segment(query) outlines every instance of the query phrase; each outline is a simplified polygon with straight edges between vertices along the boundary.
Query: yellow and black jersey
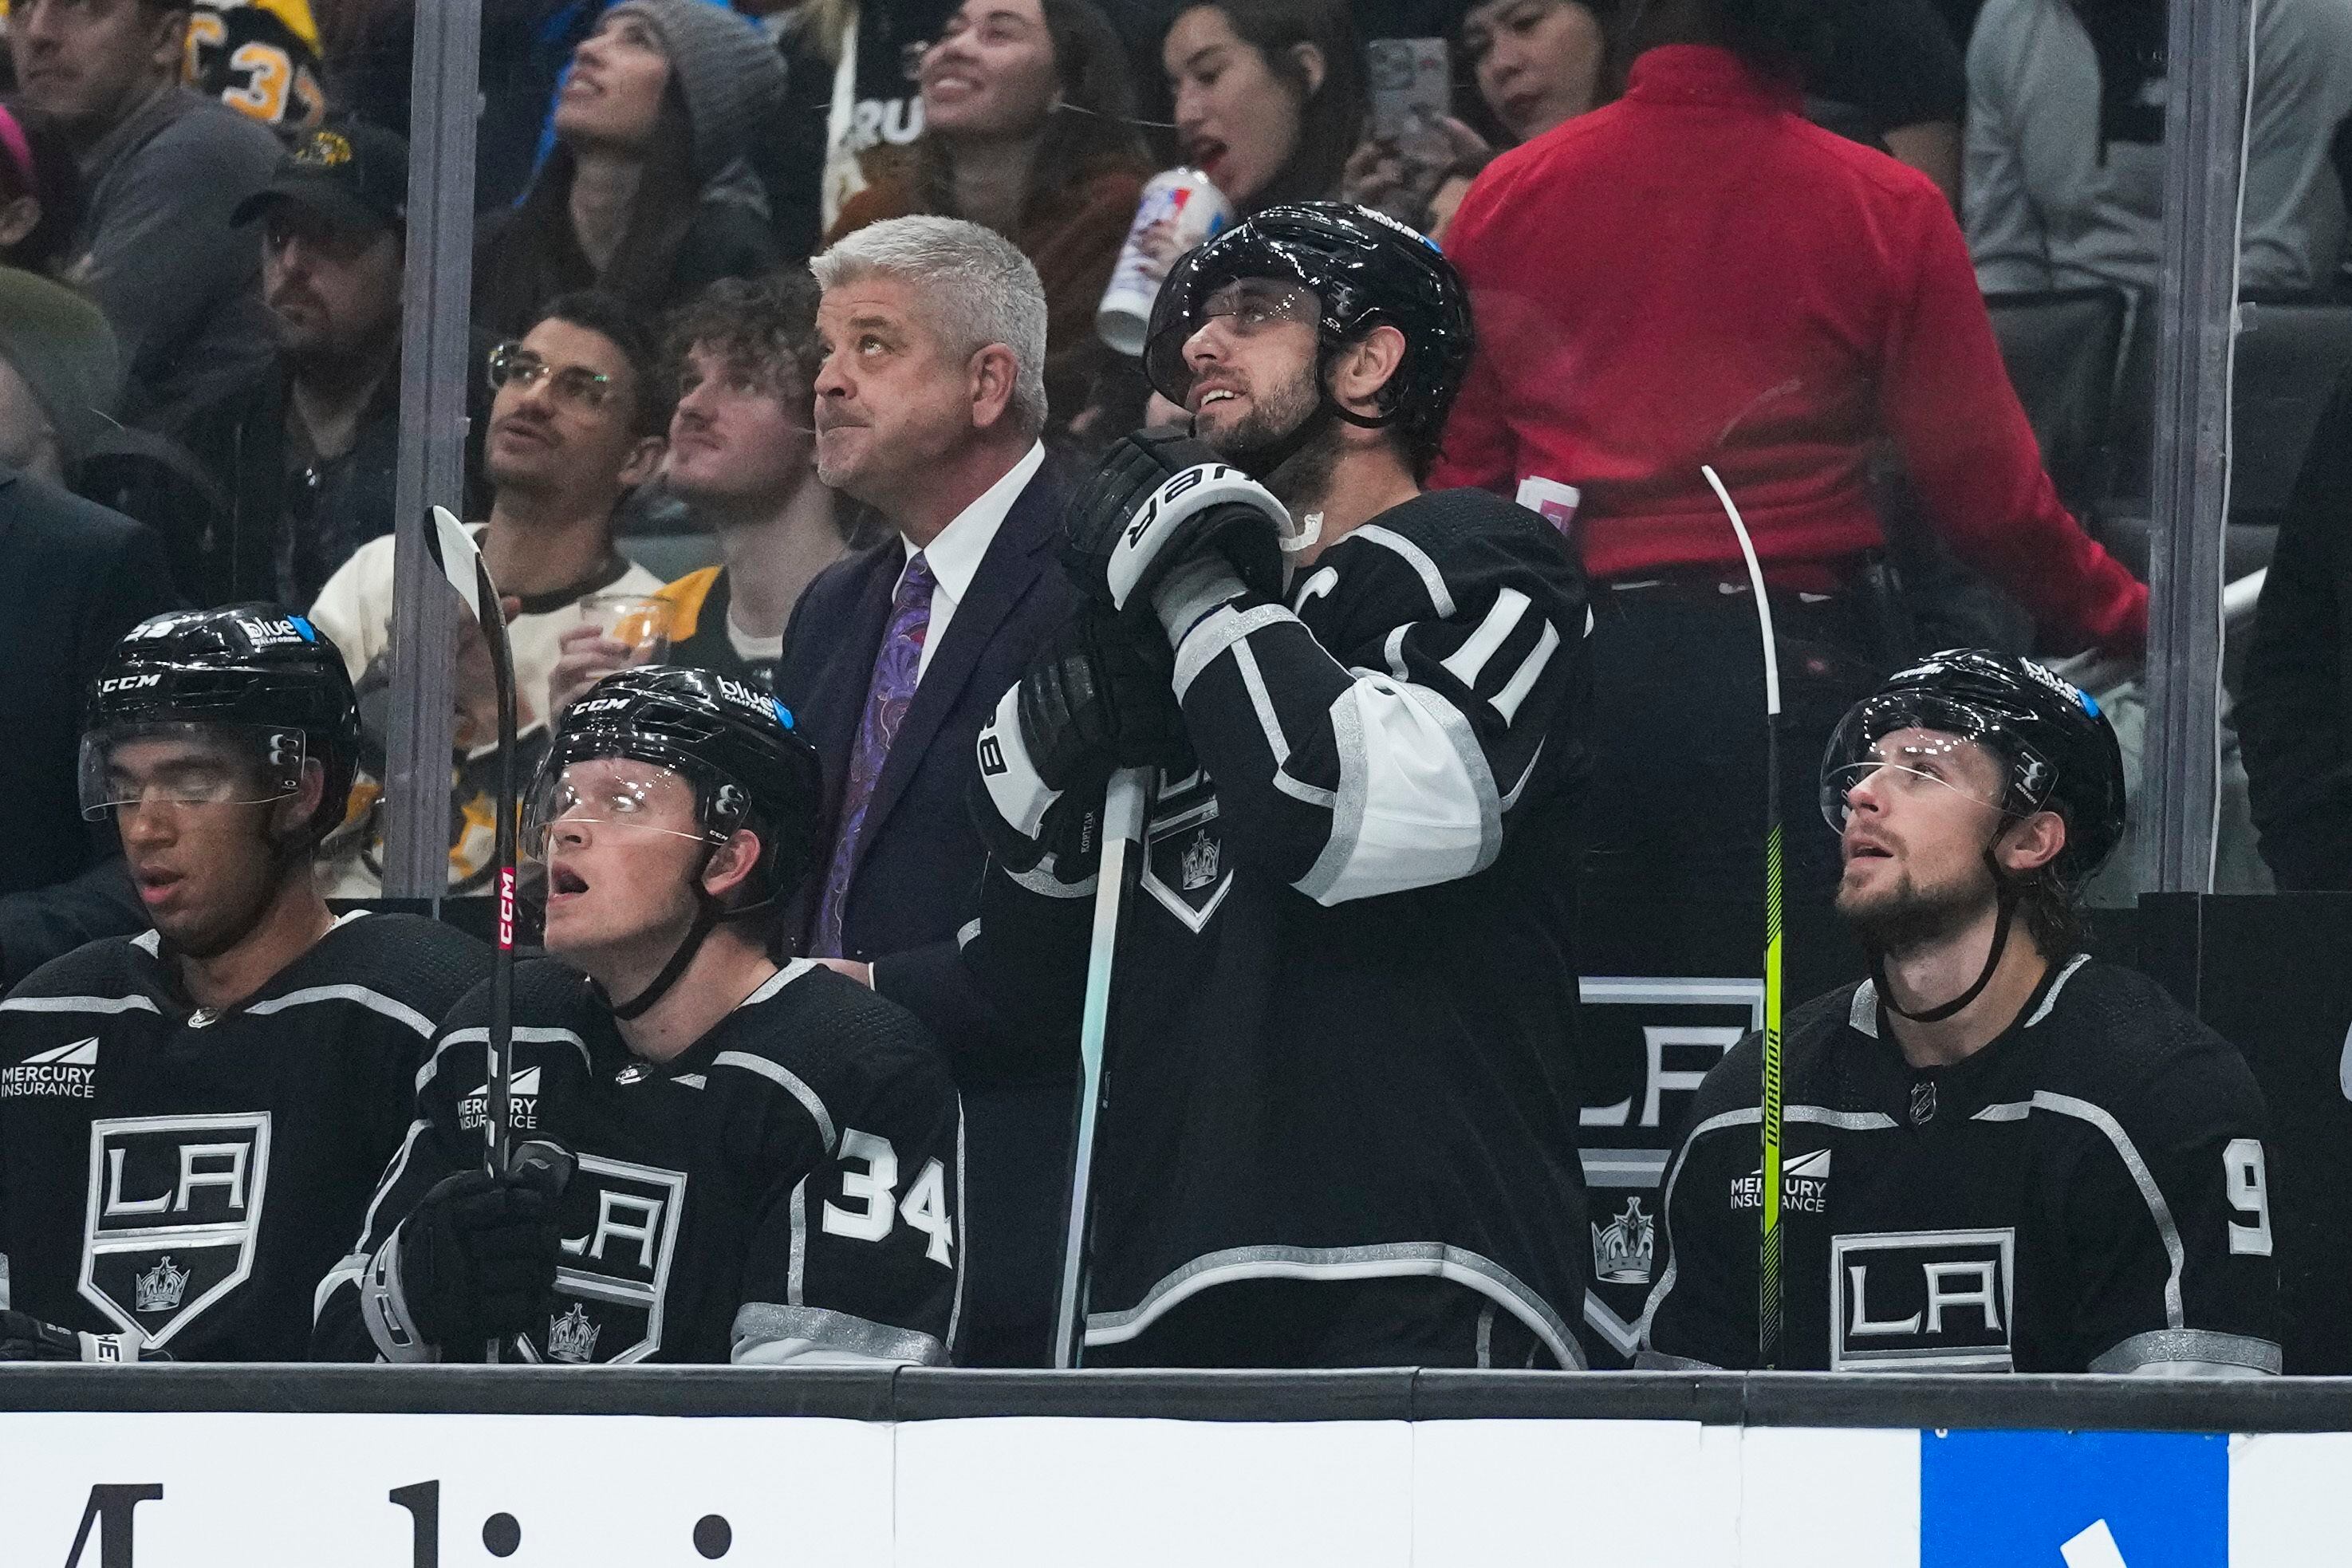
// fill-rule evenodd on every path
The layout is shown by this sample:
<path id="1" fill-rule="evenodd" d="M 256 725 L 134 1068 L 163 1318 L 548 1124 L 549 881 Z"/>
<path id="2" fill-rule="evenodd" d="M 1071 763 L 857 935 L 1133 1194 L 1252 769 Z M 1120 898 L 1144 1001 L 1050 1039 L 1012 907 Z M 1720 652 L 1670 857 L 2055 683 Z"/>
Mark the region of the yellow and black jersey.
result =
<path id="1" fill-rule="evenodd" d="M 310 127 L 322 121 L 327 108 L 318 28 L 308 0 L 195 0 L 187 34 L 184 75 L 187 83 L 267 124 Z"/>

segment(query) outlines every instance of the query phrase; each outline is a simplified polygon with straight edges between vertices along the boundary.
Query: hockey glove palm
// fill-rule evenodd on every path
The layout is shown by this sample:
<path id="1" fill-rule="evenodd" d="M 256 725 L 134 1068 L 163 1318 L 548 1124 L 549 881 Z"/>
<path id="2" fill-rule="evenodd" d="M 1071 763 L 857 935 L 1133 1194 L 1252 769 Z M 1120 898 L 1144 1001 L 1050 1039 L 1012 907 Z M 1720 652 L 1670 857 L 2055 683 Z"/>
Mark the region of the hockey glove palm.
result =
<path id="1" fill-rule="evenodd" d="M 1077 489 L 1065 513 L 1065 563 L 1082 592 L 1112 610 L 1149 621 L 1153 614 L 1152 595 L 1172 571 L 1206 555 L 1222 561 L 1247 591 L 1278 600 L 1285 585 L 1281 539 L 1288 525 L 1288 512 L 1271 493 L 1190 436 L 1166 431 L 1127 436 L 1109 448 L 1094 476 Z"/>
<path id="2" fill-rule="evenodd" d="M 562 1185 L 543 1166 L 528 1165 L 503 1178 L 476 1169 L 449 1175 L 429 1190 L 402 1226 L 400 1263 L 402 1295 L 419 1332 L 445 1352 L 468 1352 L 488 1342 L 520 1333 L 534 1325 L 552 1292 L 561 1241 L 555 1207 Z"/>

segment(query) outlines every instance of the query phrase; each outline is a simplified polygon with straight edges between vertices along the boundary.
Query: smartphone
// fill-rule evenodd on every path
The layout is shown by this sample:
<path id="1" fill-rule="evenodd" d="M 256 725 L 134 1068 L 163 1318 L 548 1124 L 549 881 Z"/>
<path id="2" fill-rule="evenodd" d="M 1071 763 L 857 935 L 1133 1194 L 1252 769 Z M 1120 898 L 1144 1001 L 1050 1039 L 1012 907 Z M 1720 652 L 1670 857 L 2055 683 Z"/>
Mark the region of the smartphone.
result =
<path id="1" fill-rule="evenodd" d="M 1451 112 L 1451 83 L 1448 42 L 1443 37 L 1371 40 L 1366 47 L 1373 136 L 1382 140 L 1401 142 L 1416 132 L 1433 127 Z"/>
<path id="2" fill-rule="evenodd" d="M 1531 474 L 1521 480 L 1515 498 L 1518 504 L 1541 515 L 1565 537 L 1570 536 L 1574 518 L 1580 502 L 1580 492 L 1578 488 Z"/>

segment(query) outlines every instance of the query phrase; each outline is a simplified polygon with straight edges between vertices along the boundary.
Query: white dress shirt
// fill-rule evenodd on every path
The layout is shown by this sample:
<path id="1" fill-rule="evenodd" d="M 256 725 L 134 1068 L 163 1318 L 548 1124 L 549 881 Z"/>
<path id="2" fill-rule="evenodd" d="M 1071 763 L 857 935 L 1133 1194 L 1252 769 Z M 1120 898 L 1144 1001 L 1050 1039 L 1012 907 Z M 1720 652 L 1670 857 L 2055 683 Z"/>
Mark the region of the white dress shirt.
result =
<path id="1" fill-rule="evenodd" d="M 944 637 L 948 626 L 1013 504 L 1042 466 L 1045 450 L 1039 440 L 1011 469 L 965 508 L 921 551 L 935 579 L 929 619 L 918 667 L 918 685 Z M 910 561 L 918 547 L 901 537 L 906 557 Z"/>

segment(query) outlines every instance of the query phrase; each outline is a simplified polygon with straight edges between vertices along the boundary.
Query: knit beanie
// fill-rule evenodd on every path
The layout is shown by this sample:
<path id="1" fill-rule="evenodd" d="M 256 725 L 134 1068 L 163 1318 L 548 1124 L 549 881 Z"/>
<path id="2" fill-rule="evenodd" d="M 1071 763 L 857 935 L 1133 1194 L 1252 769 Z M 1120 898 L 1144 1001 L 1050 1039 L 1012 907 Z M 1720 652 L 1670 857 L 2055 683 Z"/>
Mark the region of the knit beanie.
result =
<path id="1" fill-rule="evenodd" d="M 785 67 L 777 47 L 754 23 L 716 0 L 621 0 L 606 16 L 635 15 L 657 35 L 687 107 L 691 131 L 691 163 L 698 180 L 707 183 L 749 150 L 756 128 L 780 112 L 786 87 Z"/>
<path id="2" fill-rule="evenodd" d="M 123 372 L 117 340 L 98 307 L 65 287 L 22 268 L 0 265 L 0 355 L 26 384 L 54 426 L 62 460 L 71 465 L 110 428 L 121 399 Z"/>

